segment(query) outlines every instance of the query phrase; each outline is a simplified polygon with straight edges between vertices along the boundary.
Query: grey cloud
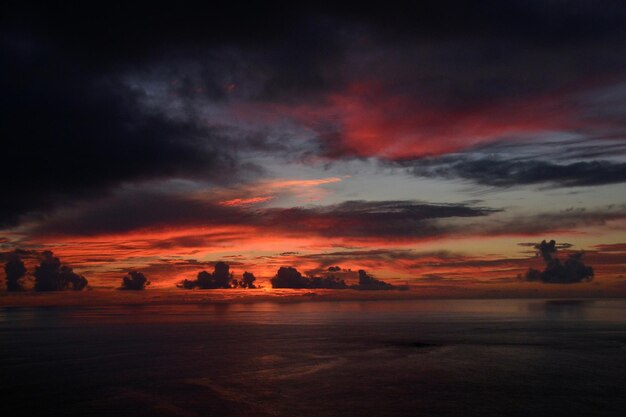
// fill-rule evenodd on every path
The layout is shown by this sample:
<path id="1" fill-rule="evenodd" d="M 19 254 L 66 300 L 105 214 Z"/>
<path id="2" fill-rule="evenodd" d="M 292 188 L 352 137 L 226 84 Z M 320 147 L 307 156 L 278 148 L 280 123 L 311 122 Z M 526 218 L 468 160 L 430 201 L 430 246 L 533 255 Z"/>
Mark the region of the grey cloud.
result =
<path id="1" fill-rule="evenodd" d="M 561 187 L 592 186 L 626 182 L 626 162 L 614 162 L 603 160 L 586 161 L 566 163 L 557 163 L 539 160 L 508 159 L 496 156 L 475 159 L 462 156 L 455 158 L 450 157 L 422 163 L 416 161 L 416 165 L 408 170 L 415 176 L 453 178 L 469 180 L 481 185 L 504 187 L 541 184 L 550 184 Z"/>
<path id="2" fill-rule="evenodd" d="M 214 201 L 207 201 L 177 193 L 153 192 L 130 190 L 62 210 L 39 221 L 35 219 L 28 233 L 51 235 L 92 235 L 124 232 L 147 228 L 220 225 L 251 226 L 288 235 L 317 235 L 329 237 L 353 237 L 374 238 L 383 236 L 412 238 L 447 233 L 447 229 L 435 222 L 446 219 L 483 217 L 498 211 L 484 207 L 461 204 L 436 204 L 413 201 L 348 201 L 337 205 L 285 208 L 251 209 L 223 206 Z M 199 238 L 173 238 L 156 244 L 166 247 L 170 245 L 193 246 Z"/>

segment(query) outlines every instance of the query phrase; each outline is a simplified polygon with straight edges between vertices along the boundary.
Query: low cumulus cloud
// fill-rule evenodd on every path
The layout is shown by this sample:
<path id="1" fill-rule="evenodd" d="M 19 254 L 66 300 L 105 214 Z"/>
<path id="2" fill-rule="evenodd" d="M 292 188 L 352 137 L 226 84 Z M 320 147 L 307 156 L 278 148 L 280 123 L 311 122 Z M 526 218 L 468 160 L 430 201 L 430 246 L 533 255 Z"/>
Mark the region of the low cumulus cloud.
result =
<path id="1" fill-rule="evenodd" d="M 539 254 L 543 259 L 546 266 L 543 271 L 530 268 L 523 277 L 524 281 L 535 282 L 540 282 L 550 284 L 569 284 L 592 281 L 594 274 L 593 268 L 584 264 L 582 260 L 583 252 L 579 252 L 568 255 L 566 260 L 562 262 L 555 256 L 558 250 L 555 240 L 548 242 L 544 241 L 535 246 Z"/>
<path id="2" fill-rule="evenodd" d="M 43 251 L 40 257 L 40 264 L 36 267 L 34 272 L 35 282 L 35 291 L 51 291 L 72 290 L 79 291 L 87 287 L 88 282 L 86 278 L 73 272 L 73 269 L 67 265 L 61 263 L 60 259 L 54 256 L 51 251 Z"/>
<path id="3" fill-rule="evenodd" d="M 6 279 L 6 287 L 7 291 L 21 291 L 23 288 L 22 284 L 20 281 L 26 274 L 27 270 L 18 252 L 14 251 L 6 255 L 6 262 L 4 267 Z"/>
<path id="4" fill-rule="evenodd" d="M 122 279 L 122 284 L 120 289 L 127 290 L 144 290 L 146 286 L 150 284 L 150 282 L 144 274 L 140 272 L 136 271 L 129 271 Z"/>
<path id="5" fill-rule="evenodd" d="M 358 285 L 354 288 L 361 290 L 390 290 L 396 288 L 395 286 L 375 278 L 367 273 L 363 269 L 358 271 L 359 278 Z"/>
<path id="6" fill-rule="evenodd" d="M 280 267 L 275 276 L 270 281 L 273 288 L 309 289 L 346 289 L 348 287 L 344 281 L 332 274 L 328 274 L 322 277 L 318 276 L 304 277 L 296 268 L 290 267 Z"/>
<path id="7" fill-rule="evenodd" d="M 32 279 L 34 278 L 34 291 L 53 291 L 72 290 L 79 291 L 85 289 L 88 284 L 88 280 L 83 276 L 76 273 L 69 265 L 61 263 L 60 259 L 54 255 L 52 251 L 40 251 L 29 249 L 18 249 L 8 252 L 0 252 L 0 260 L 5 262 L 4 268 L 6 280 L 7 291 L 21 291 L 33 285 Z M 29 268 L 36 262 L 34 269 L 29 274 Z"/>
<path id="8" fill-rule="evenodd" d="M 257 285 L 255 284 L 256 278 L 254 274 L 250 272 L 246 271 L 242 274 L 242 278 L 239 280 L 234 279 L 231 281 L 233 288 L 243 288 L 252 289 L 257 288 Z"/>
<path id="9" fill-rule="evenodd" d="M 367 273 L 363 270 L 358 270 L 358 283 L 350 285 L 334 273 L 335 271 L 329 271 L 322 276 L 313 275 L 309 277 L 303 276 L 295 267 L 280 267 L 276 274 L 270 281 L 273 288 L 310 289 L 343 289 L 366 290 L 389 290 L 396 289 L 403 290 L 408 288 L 404 286 L 396 286 L 377 279 Z"/>
<path id="10" fill-rule="evenodd" d="M 210 289 L 233 288 L 233 273 L 230 272 L 230 266 L 226 263 L 222 261 L 217 261 L 214 266 L 214 271 L 210 273 L 206 271 L 202 271 L 197 274 L 197 278 L 193 280 L 186 279 L 176 285 L 180 288 L 189 289 L 197 288 L 204 289 Z"/>

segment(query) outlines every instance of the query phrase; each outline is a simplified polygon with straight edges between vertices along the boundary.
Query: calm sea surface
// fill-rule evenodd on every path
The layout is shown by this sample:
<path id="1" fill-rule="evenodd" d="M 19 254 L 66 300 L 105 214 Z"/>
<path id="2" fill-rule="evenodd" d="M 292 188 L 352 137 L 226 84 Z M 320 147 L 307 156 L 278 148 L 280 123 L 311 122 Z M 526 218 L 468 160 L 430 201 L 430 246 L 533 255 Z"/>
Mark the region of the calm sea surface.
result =
<path id="1" fill-rule="evenodd" d="M 424 300 L 412 301 L 323 302 L 192 305 L 37 308 L 0 308 L 0 408 L 2 416 L 367 416 L 626 416 L 626 300 L 553 301 L 539 300 Z"/>

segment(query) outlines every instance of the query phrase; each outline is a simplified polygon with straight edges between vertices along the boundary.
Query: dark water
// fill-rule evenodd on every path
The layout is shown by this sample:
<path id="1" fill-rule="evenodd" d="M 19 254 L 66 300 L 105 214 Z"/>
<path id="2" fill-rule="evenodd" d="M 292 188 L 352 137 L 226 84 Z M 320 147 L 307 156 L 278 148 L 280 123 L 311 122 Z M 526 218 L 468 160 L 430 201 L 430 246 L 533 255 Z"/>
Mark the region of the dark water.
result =
<path id="1" fill-rule="evenodd" d="M 347 302 L 314 302 L 294 304 L 253 304 L 80 308 L 0 308 L 0 409 L 3 416 L 450 416 L 626 416 L 626 300 L 578 301 L 509 300 L 441 301 Z"/>

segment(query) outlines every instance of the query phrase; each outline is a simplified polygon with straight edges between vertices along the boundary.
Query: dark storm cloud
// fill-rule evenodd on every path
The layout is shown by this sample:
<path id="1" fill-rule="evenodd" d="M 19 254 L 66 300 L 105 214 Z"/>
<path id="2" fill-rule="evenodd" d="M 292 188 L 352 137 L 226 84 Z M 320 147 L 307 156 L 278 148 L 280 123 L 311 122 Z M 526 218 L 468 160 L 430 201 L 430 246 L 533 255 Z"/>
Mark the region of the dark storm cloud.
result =
<path id="1" fill-rule="evenodd" d="M 4 183 L 3 191 L 5 202 L 0 210 L 0 226 L 15 224 L 21 214 L 35 210 L 46 210 L 81 198 L 92 197 L 123 183 L 157 178 L 188 177 L 222 181 L 237 177 L 240 168 L 229 149 L 224 135 L 214 128 L 199 127 L 194 123 L 171 119 L 166 115 L 150 111 L 140 104 L 143 93 L 132 89 L 111 75 L 96 74 L 55 48 L 36 42 L 2 39 L 2 61 L 12 63 L 2 69 L 2 128 L 4 162 L 0 165 L 1 177 L 13 179 Z"/>

